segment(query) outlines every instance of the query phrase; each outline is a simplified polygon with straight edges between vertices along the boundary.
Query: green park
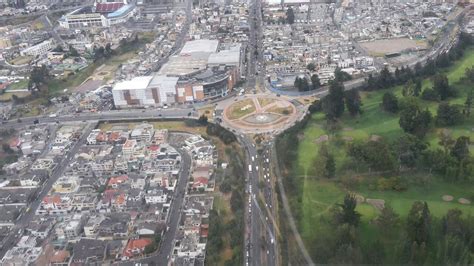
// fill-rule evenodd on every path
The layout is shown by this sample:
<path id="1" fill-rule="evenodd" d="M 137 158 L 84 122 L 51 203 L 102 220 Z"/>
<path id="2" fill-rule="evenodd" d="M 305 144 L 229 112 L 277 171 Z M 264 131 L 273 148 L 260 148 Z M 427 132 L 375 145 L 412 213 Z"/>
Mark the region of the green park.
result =
<path id="1" fill-rule="evenodd" d="M 474 116 L 470 115 L 474 83 L 470 78 L 474 63 L 474 48 L 470 46 L 464 49 L 462 54 L 448 64 L 429 70 L 430 74 L 409 74 L 417 78 L 400 81 L 396 74 L 391 77 L 389 84 L 374 89 L 376 82 L 368 81 L 368 87 L 356 92 L 340 91 L 341 99 L 345 96 L 345 102 L 339 110 L 331 110 L 336 104 L 330 100 L 336 97 L 337 85 L 331 85 L 329 95 L 314 106 L 307 120 L 281 136 L 278 141 L 279 159 L 284 162 L 283 179 L 290 204 L 300 234 L 310 255 L 316 263 L 429 263 L 472 263 L 472 224 L 474 192 Z M 460 237 L 454 233 L 449 234 L 450 220 L 461 223 L 468 228 Z M 437 90 L 442 82 L 452 93 L 445 97 L 431 98 L 430 93 Z M 353 201 L 352 222 L 338 224 L 341 216 L 345 217 Z M 422 120 L 411 121 L 412 117 L 427 115 L 426 122 Z M 394 102 L 397 108 L 391 111 L 388 105 Z M 413 123 L 407 127 L 407 119 Z M 418 223 L 412 223 L 416 215 Z M 450 249 L 450 244 L 458 246 Z"/>

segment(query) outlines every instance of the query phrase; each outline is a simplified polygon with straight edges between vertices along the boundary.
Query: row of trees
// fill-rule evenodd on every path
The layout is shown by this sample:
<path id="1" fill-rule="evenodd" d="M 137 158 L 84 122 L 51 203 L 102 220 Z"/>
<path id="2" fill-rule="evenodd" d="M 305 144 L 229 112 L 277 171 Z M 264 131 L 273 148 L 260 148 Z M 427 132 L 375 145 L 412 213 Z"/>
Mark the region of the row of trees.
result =
<path id="1" fill-rule="evenodd" d="M 227 194 L 231 193 L 230 198 L 230 208 L 231 214 L 227 214 L 225 209 L 213 208 L 210 212 L 210 220 L 213 223 L 210 225 L 207 245 L 206 250 L 206 263 L 210 265 L 218 264 L 220 260 L 223 249 L 225 246 L 225 239 L 229 239 L 229 244 L 233 251 L 232 257 L 230 261 L 226 261 L 226 265 L 240 265 L 243 263 L 242 258 L 244 230 L 245 225 L 244 218 L 244 179 L 242 174 L 245 170 L 243 159 L 235 147 L 227 147 L 225 152 L 229 159 L 229 165 L 225 171 L 220 171 L 216 173 L 219 184 L 219 189 L 222 193 Z M 233 218 L 224 222 L 224 217 L 227 217 L 232 214 Z"/>
<path id="2" fill-rule="evenodd" d="M 311 77 L 311 86 L 307 78 L 303 76 L 304 77 L 297 76 L 295 79 L 294 83 L 294 87 L 298 89 L 298 91 L 302 92 L 305 91 L 314 90 L 320 88 L 321 85 L 319 77 L 317 74 L 313 74 Z"/>
<path id="3" fill-rule="evenodd" d="M 411 80 L 417 90 L 419 95 L 421 88 L 421 79 L 433 76 L 441 69 L 451 66 L 454 62 L 463 56 L 465 48 L 474 43 L 472 37 L 468 34 L 462 32 L 456 45 L 450 49 L 449 53 L 442 53 L 434 59 L 428 59 L 424 66 L 419 62 L 415 65 L 413 69 L 406 67 L 397 68 L 393 74 L 386 68 L 382 69 L 380 73 L 377 76 L 369 75 L 366 83 L 362 88 L 366 90 L 374 90 L 385 89 L 397 85 L 405 84 Z M 416 91 L 412 92 L 416 94 Z"/>
<path id="4" fill-rule="evenodd" d="M 326 115 L 326 119 L 331 122 L 333 122 L 340 118 L 344 112 L 346 107 L 350 114 L 354 116 L 362 113 L 361 109 L 362 103 L 359 92 L 357 89 L 350 90 L 346 91 L 342 82 L 332 81 L 330 84 L 329 91 L 328 95 L 322 100 L 322 108 Z"/>
<path id="5" fill-rule="evenodd" d="M 318 263 L 339 264 L 381 264 L 385 263 L 400 264 L 454 264 L 469 265 L 472 261 L 471 251 L 474 234 L 474 219 L 470 216 L 463 216 L 461 211 L 457 209 L 450 210 L 439 220 L 433 218 L 426 202 L 415 201 L 412 205 L 406 219 L 402 219 L 387 202 L 380 213 L 373 221 L 377 231 L 368 243 L 361 239 L 362 233 L 359 225 L 362 215 L 356 210 L 357 204 L 356 196 L 348 193 L 341 204 L 337 204 L 332 210 L 332 219 L 322 221 L 327 230 L 323 233 L 310 244 L 317 259 Z"/>

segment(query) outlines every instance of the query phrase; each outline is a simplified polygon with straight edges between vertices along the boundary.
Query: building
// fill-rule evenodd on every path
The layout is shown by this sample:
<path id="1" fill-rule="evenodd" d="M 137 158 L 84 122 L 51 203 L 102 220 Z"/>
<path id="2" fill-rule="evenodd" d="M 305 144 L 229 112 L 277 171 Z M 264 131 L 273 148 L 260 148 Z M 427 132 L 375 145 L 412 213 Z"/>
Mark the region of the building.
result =
<path id="1" fill-rule="evenodd" d="M 64 28 L 71 29 L 95 28 L 108 27 L 125 22 L 135 14 L 135 4 L 127 4 L 124 2 L 111 2 L 97 3 L 97 2 L 92 6 L 88 6 L 77 9 L 63 16 L 59 20 L 59 25 Z"/>
<path id="2" fill-rule="evenodd" d="M 162 75 L 156 75 L 154 76 L 146 76 L 136 77 L 131 80 L 120 82 L 113 87 L 112 92 L 115 106 L 118 108 L 143 107 L 160 106 L 176 102 L 176 86 L 178 79 L 177 77 L 169 77 Z"/>
<path id="3" fill-rule="evenodd" d="M 157 75 L 137 77 L 131 80 L 120 82 L 115 85 L 112 91 L 115 105 L 118 108 L 126 108 L 160 106 L 176 103 L 192 103 L 226 96 L 241 78 L 243 64 L 242 49 L 241 45 L 234 43 L 222 45 L 219 51 L 219 42 L 216 40 L 194 40 L 186 43 L 181 51 L 178 55 L 170 57 L 169 61 L 161 68 Z"/>
<path id="4" fill-rule="evenodd" d="M 54 48 L 54 45 L 52 40 L 47 40 L 40 43 L 27 48 L 21 51 L 20 54 L 23 56 L 29 55 L 30 56 L 37 56 L 41 55 L 46 54 L 52 49 Z"/>

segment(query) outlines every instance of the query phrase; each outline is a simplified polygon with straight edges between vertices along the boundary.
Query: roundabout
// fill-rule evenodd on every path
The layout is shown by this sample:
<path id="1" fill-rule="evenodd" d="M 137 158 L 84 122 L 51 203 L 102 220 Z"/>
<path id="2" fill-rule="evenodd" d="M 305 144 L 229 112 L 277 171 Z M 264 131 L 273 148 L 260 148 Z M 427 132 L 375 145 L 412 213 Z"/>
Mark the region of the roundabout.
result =
<path id="1" fill-rule="evenodd" d="M 247 95 L 230 103 L 224 107 L 222 116 L 223 120 L 228 126 L 245 133 L 265 133 L 283 129 L 292 124 L 298 119 L 299 113 L 295 105 L 287 99 L 275 96 L 261 95 Z"/>

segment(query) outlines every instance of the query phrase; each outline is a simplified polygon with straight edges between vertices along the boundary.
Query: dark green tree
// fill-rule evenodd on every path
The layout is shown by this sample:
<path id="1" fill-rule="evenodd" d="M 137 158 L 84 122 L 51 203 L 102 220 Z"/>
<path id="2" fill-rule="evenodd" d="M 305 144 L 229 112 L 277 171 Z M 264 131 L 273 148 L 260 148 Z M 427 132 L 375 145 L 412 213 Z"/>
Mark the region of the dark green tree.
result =
<path id="1" fill-rule="evenodd" d="M 376 218 L 375 223 L 380 230 L 383 234 L 390 234 L 391 232 L 395 232 L 400 222 L 399 216 L 393 209 L 390 204 L 386 203 L 384 207 Z"/>
<path id="2" fill-rule="evenodd" d="M 433 77 L 433 89 L 437 94 L 442 101 L 446 100 L 449 97 L 455 96 L 455 92 L 453 88 L 449 86 L 449 82 L 446 75 L 440 74 L 438 74 Z"/>
<path id="3" fill-rule="evenodd" d="M 461 122 L 463 117 L 461 113 L 460 108 L 454 105 L 450 105 L 450 104 L 446 102 L 443 102 L 439 104 L 437 111 L 437 115 L 435 119 L 436 120 L 436 124 L 440 126 L 452 126 L 460 123 Z"/>
<path id="4" fill-rule="evenodd" d="M 406 228 L 407 232 L 407 236 L 410 243 L 416 242 L 419 246 L 423 243 L 428 244 L 431 238 L 431 217 L 430 212 L 428 206 L 426 202 L 415 201 L 407 217 Z"/>
<path id="5" fill-rule="evenodd" d="M 321 86 L 319 76 L 317 74 L 313 74 L 311 77 L 312 88 L 313 90 L 317 89 Z"/>
<path id="6" fill-rule="evenodd" d="M 396 147 L 399 161 L 401 165 L 408 167 L 415 167 L 416 163 L 421 156 L 424 150 L 427 150 L 428 144 L 416 136 L 411 134 L 406 133 L 399 137 L 396 143 Z"/>
<path id="7" fill-rule="evenodd" d="M 337 208 L 338 207 L 335 211 L 334 217 L 337 224 L 347 224 L 352 226 L 357 227 L 360 221 L 361 214 L 356 211 L 357 201 L 354 194 L 346 194 L 346 195 L 342 204 L 337 204 Z"/>
<path id="8" fill-rule="evenodd" d="M 338 119 L 342 115 L 344 111 L 344 85 L 339 82 L 331 82 L 329 90 L 329 94 L 324 98 L 323 107 L 324 112 L 325 110 L 326 118 L 330 121 L 334 121 Z"/>
<path id="9" fill-rule="evenodd" d="M 458 161 L 462 161 L 467 159 L 468 157 L 469 159 L 469 152 L 470 138 L 465 136 L 461 136 L 459 137 L 458 137 L 451 151 L 451 155 L 455 157 Z"/>
<path id="10" fill-rule="evenodd" d="M 470 115 L 473 103 L 474 95 L 474 91 L 472 88 L 468 93 L 466 98 L 465 105 L 465 115 L 469 117 Z"/>
<path id="11" fill-rule="evenodd" d="M 314 63 L 310 63 L 307 65 L 307 69 L 310 71 L 314 71 L 316 69 L 316 65 Z"/>
<path id="12" fill-rule="evenodd" d="M 352 79 L 351 75 L 346 72 L 341 70 L 341 68 L 337 67 L 336 68 L 334 74 L 335 76 L 334 81 L 338 82 L 342 82 L 347 81 Z"/>
<path id="13" fill-rule="evenodd" d="M 353 89 L 351 90 L 345 91 L 345 101 L 347 109 L 351 115 L 355 116 L 356 115 L 361 113 L 361 104 L 362 106 L 361 100 L 358 89 Z"/>
<path id="14" fill-rule="evenodd" d="M 385 111 L 389 112 L 394 113 L 398 112 L 399 107 L 398 103 L 398 99 L 395 94 L 392 93 L 394 92 L 388 92 L 384 93 L 382 101 L 382 107 Z"/>
<path id="15" fill-rule="evenodd" d="M 405 132 L 409 133 L 414 134 L 419 137 L 424 137 L 430 127 L 432 120 L 431 113 L 427 110 L 423 111 L 421 110 L 417 101 L 413 101 L 409 100 L 411 101 L 406 101 L 400 113 L 399 125 Z"/>

